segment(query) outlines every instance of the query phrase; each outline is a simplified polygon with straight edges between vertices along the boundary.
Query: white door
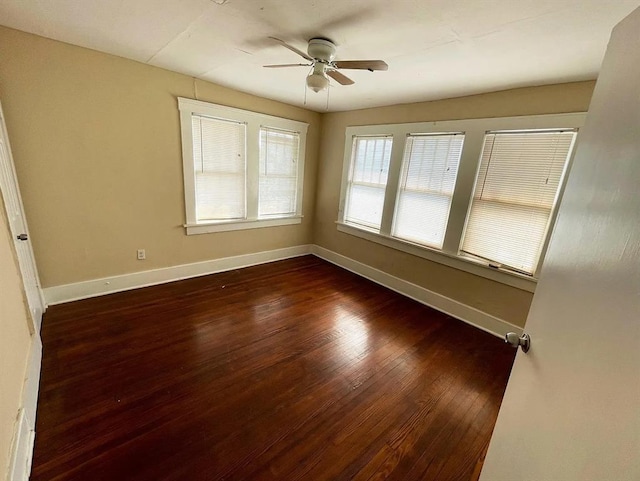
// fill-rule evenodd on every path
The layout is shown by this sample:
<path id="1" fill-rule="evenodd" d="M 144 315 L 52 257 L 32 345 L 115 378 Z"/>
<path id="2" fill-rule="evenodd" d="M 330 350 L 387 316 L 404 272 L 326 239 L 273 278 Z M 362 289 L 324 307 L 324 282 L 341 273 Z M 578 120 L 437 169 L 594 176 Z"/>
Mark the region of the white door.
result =
<path id="1" fill-rule="evenodd" d="M 27 299 L 33 322 L 34 332 L 39 333 L 44 306 L 40 284 L 33 253 L 14 166 L 3 112 L 0 105 L 0 188 L 15 245 L 17 255 Z"/>
<path id="2" fill-rule="evenodd" d="M 581 132 L 575 158 L 526 326 L 532 339 L 531 350 L 526 354 L 518 352 L 482 472 L 480 481 L 640 481 L 640 9 L 637 9 L 614 29 L 584 128 Z"/>

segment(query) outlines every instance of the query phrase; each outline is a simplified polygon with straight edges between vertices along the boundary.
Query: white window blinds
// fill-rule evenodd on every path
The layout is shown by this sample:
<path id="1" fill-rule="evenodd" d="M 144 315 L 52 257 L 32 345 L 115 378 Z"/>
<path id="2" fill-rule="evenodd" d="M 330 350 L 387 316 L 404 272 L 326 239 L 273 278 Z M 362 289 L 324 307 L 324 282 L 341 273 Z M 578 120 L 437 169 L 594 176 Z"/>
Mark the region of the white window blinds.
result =
<path id="1" fill-rule="evenodd" d="M 381 222 L 393 139 L 393 136 L 355 136 L 353 140 L 351 162 L 347 184 L 347 192 L 344 218 L 345 222 L 357 224 L 372 229 L 379 230 Z"/>
<path id="2" fill-rule="evenodd" d="M 461 251 L 531 275 L 535 272 L 562 176 L 573 145 L 576 133 L 573 129 L 564 131 L 494 132 L 486 135 L 472 202 Z"/>
<path id="3" fill-rule="evenodd" d="M 246 174 L 246 128 L 244 123 L 201 116 L 193 114 L 192 119 L 193 151 L 195 178 L 196 215 L 197 221 L 237 219 L 245 218 L 246 214 L 245 196 Z"/>
<path id="4" fill-rule="evenodd" d="M 444 239 L 464 138 L 462 132 L 453 134 L 409 135 L 406 141 L 404 155 L 392 232 L 393 236 L 440 249 Z"/>
<path id="5" fill-rule="evenodd" d="M 259 217 L 291 215 L 296 214 L 297 200 L 297 191 L 299 143 L 299 133 L 270 128 L 261 127 L 260 132 L 259 198 Z"/>

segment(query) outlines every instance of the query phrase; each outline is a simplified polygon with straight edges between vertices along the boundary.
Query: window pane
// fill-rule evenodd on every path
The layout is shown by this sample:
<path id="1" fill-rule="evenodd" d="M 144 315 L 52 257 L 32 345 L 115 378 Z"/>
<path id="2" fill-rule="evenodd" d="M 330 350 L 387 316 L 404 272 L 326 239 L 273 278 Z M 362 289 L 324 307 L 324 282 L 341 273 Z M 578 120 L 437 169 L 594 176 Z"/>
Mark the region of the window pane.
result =
<path id="1" fill-rule="evenodd" d="M 394 222 L 393 235 L 414 242 L 438 248 L 442 247 L 464 139 L 464 134 L 442 134 L 440 135 L 413 135 L 408 137 L 406 142 Z"/>
<path id="2" fill-rule="evenodd" d="M 556 131 L 552 132 L 516 132 L 490 133 L 486 136 L 472 203 L 462 246 L 462 251 L 529 274 L 535 271 L 562 176 L 573 145 L 576 131 Z"/>
<path id="3" fill-rule="evenodd" d="M 245 217 L 245 172 L 246 168 L 245 153 L 245 142 L 246 130 L 244 124 L 236 122 L 193 115 L 192 121 L 196 199 L 196 217 L 197 221 L 210 220 L 241 219 Z"/>
<path id="4" fill-rule="evenodd" d="M 295 214 L 297 205 L 297 189 L 299 146 L 299 133 L 269 128 L 260 128 L 260 135 L 259 216 L 278 216 Z"/>
<path id="5" fill-rule="evenodd" d="M 390 135 L 381 137 L 354 137 L 350 169 L 348 181 L 344 220 L 348 222 L 379 230 L 381 221 L 393 139 Z"/>
<path id="6" fill-rule="evenodd" d="M 350 190 L 350 200 L 348 214 L 345 219 L 347 221 L 371 227 L 375 227 L 379 229 L 384 201 L 385 189 L 372 186 L 353 184 Z"/>

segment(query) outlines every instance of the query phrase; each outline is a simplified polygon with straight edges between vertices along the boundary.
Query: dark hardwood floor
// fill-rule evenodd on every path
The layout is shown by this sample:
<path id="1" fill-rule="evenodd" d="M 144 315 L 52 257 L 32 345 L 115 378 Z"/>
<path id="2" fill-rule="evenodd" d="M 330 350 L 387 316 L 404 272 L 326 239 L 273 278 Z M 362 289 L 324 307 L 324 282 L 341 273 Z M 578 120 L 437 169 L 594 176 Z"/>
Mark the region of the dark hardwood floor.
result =
<path id="1" fill-rule="evenodd" d="M 32 481 L 75 480 L 403 480 L 470 480 L 490 438 L 515 352 L 498 339 L 316 258 L 310 256 L 51 307 L 45 316 L 42 330 L 44 350 Z"/>

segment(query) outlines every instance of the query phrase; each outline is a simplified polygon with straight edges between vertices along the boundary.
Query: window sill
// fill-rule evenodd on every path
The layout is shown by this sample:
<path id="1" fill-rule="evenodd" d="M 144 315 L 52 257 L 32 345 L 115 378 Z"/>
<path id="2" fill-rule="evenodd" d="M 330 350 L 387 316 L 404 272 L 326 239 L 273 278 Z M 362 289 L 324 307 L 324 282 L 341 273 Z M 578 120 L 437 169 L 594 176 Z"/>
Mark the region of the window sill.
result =
<path id="1" fill-rule="evenodd" d="M 407 253 L 460 270 L 529 292 L 534 292 L 537 283 L 536 279 L 510 271 L 504 269 L 489 267 L 488 263 L 465 257 L 450 254 L 388 236 L 366 230 L 340 222 L 336 222 L 338 231 L 389 247 Z"/>
<path id="2" fill-rule="evenodd" d="M 185 224 L 186 234 L 191 235 L 210 233 L 252 229 L 279 226 L 298 224 L 302 223 L 302 216 L 290 216 L 288 217 L 268 218 L 264 219 L 244 220 L 237 220 L 214 222 L 205 222 L 194 224 Z"/>

